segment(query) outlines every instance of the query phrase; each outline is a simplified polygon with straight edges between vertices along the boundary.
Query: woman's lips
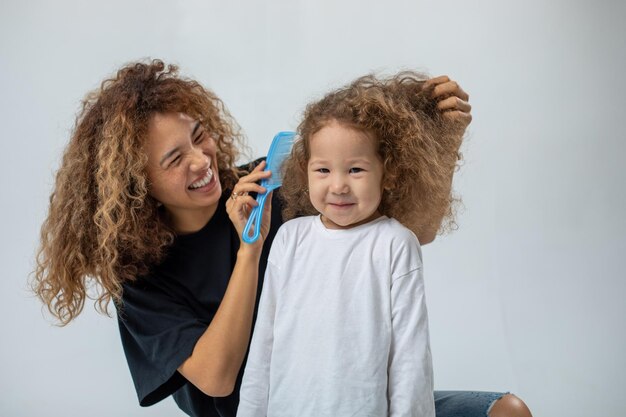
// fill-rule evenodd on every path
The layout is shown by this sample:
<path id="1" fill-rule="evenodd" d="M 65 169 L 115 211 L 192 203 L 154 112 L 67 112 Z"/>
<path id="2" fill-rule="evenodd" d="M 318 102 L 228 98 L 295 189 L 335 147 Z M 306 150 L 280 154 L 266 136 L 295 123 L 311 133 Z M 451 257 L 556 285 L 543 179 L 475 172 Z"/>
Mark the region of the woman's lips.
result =
<path id="1" fill-rule="evenodd" d="M 201 186 L 196 188 L 192 188 L 192 186 L 187 187 L 191 191 L 205 192 L 210 190 L 211 189 L 212 189 L 216 182 L 216 177 L 211 169 L 209 168 L 206 175 L 197 179 L 197 180 L 193 182 L 196 183 L 199 181 L 208 179 L 207 183 Z"/>
<path id="2" fill-rule="evenodd" d="M 205 185 L 210 181 L 213 175 L 213 172 L 210 167 L 208 167 L 202 176 L 197 177 L 188 187 L 188 188 L 193 189 L 198 188 Z"/>

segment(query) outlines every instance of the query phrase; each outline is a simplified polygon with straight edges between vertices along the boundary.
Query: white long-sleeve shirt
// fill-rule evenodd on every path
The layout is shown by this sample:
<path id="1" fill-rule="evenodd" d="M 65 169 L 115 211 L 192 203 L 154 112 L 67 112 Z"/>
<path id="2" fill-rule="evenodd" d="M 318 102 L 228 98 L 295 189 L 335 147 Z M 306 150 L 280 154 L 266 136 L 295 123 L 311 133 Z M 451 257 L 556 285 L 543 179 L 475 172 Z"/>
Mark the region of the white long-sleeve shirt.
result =
<path id="1" fill-rule="evenodd" d="M 279 229 L 270 252 L 257 318 L 240 394 L 238 417 L 298 417 L 407 416 L 434 417 L 432 366 L 422 271 L 421 249 L 415 235 L 395 220 L 383 216 L 369 223 L 345 230 L 326 229 L 317 215 L 295 219 L 286 223 Z"/>

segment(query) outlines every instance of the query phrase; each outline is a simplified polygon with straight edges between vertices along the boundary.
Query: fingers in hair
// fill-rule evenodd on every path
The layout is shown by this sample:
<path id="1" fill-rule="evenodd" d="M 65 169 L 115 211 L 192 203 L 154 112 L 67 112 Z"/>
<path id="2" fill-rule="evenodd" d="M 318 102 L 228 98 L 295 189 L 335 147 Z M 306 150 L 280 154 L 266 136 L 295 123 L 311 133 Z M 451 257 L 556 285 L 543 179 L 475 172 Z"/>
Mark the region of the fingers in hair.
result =
<path id="1" fill-rule="evenodd" d="M 457 110 L 462 112 L 469 113 L 471 112 L 471 106 L 468 102 L 463 100 L 455 96 L 451 96 L 438 102 L 437 107 L 440 111 L 453 111 Z"/>
<path id="2" fill-rule="evenodd" d="M 455 96 L 466 102 L 469 101 L 469 96 L 461 87 L 456 81 L 450 80 L 436 85 L 433 91 L 433 98 L 445 98 Z"/>

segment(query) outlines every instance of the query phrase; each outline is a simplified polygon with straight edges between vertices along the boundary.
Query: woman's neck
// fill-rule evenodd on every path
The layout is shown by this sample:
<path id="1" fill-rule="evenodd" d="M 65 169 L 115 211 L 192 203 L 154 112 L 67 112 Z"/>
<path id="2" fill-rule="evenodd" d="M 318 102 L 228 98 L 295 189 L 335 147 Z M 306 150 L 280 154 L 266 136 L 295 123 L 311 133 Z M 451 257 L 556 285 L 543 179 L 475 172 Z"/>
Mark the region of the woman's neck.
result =
<path id="1" fill-rule="evenodd" d="M 203 228 L 212 218 L 217 210 L 219 202 L 205 208 L 194 210 L 186 210 L 183 212 L 174 212 L 170 211 L 169 215 L 172 226 L 177 234 L 188 234 L 196 232 Z"/>

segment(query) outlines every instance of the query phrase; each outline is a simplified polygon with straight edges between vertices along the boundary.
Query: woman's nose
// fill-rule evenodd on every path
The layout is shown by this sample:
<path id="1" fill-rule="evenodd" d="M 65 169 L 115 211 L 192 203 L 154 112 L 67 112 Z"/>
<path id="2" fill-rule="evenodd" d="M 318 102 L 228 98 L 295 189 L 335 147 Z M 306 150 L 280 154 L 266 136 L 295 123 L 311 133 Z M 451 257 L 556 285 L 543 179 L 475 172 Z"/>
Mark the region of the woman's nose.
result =
<path id="1" fill-rule="evenodd" d="M 210 165 L 210 157 L 204 154 L 201 149 L 197 148 L 193 148 L 191 157 L 190 170 L 194 172 L 200 172 L 208 169 Z"/>

